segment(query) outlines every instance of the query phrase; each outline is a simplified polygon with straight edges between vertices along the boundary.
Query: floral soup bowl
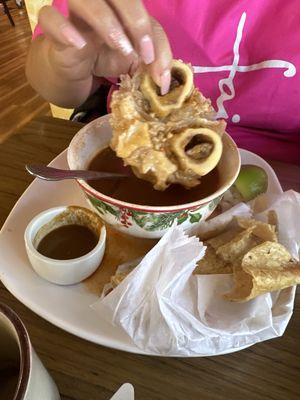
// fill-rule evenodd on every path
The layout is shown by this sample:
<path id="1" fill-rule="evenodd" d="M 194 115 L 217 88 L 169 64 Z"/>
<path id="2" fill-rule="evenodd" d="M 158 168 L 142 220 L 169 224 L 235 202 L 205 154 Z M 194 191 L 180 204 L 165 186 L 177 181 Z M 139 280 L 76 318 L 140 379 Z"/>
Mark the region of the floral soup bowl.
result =
<path id="1" fill-rule="evenodd" d="M 217 167 L 219 170 L 219 184 L 217 190 L 209 196 L 190 203 L 171 206 L 152 206 L 133 204 L 118 200 L 99 192 L 88 184 L 86 181 L 78 180 L 78 183 L 84 192 L 89 203 L 99 214 L 103 220 L 114 228 L 127 234 L 138 237 L 147 238 L 160 238 L 175 223 L 182 225 L 183 229 L 187 229 L 206 220 L 216 207 L 220 201 L 225 191 L 233 184 L 237 177 L 239 172 L 241 163 L 238 149 L 234 142 L 227 133 L 223 135 L 223 153 L 220 161 Z M 112 134 L 109 122 L 109 116 L 107 115 L 91 122 L 85 126 L 75 135 L 68 148 L 68 163 L 70 169 L 87 169 L 89 164 L 99 151 L 109 146 L 110 139 Z"/>

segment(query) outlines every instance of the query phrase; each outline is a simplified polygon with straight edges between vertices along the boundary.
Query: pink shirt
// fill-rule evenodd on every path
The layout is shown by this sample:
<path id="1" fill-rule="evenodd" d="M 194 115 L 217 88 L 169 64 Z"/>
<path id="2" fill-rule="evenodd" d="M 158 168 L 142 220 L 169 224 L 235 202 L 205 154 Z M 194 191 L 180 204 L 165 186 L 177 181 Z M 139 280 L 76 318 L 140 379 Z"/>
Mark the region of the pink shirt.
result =
<path id="1" fill-rule="evenodd" d="M 204 95 L 211 98 L 219 117 L 227 120 L 228 130 L 240 147 L 248 149 L 266 158 L 276 159 L 300 164 L 300 15 L 299 0 L 261 0 L 257 1 L 235 0 L 144 0 L 145 5 L 149 11 L 163 26 L 169 37 L 174 56 L 192 64 L 195 72 L 195 82 Z M 67 0 L 54 0 L 53 4 L 63 13 L 67 15 Z"/>

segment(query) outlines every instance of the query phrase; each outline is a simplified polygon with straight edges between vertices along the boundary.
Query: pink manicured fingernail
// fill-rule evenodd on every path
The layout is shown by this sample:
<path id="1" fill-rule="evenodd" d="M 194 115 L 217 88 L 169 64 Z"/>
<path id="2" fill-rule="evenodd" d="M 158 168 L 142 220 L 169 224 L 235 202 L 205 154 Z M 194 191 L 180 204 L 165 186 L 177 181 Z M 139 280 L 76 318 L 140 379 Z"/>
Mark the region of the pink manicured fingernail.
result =
<path id="1" fill-rule="evenodd" d="M 171 75 L 170 70 L 166 70 L 161 74 L 160 79 L 161 95 L 164 95 L 168 93 L 170 87 L 171 79 Z"/>
<path id="2" fill-rule="evenodd" d="M 79 49 L 82 49 L 87 43 L 86 41 L 81 35 L 78 31 L 71 26 L 67 25 L 66 25 L 61 28 L 61 32 L 62 34 L 68 42 L 70 44 L 73 46 L 74 46 Z"/>
<path id="3" fill-rule="evenodd" d="M 126 56 L 133 52 L 134 50 L 132 45 L 130 41 L 124 33 L 118 30 L 112 30 L 109 35 L 115 47 L 118 49 Z"/>
<path id="4" fill-rule="evenodd" d="M 144 35 L 140 41 L 140 45 L 141 55 L 142 59 L 145 64 L 150 64 L 154 61 L 155 57 L 153 41 L 149 35 Z"/>

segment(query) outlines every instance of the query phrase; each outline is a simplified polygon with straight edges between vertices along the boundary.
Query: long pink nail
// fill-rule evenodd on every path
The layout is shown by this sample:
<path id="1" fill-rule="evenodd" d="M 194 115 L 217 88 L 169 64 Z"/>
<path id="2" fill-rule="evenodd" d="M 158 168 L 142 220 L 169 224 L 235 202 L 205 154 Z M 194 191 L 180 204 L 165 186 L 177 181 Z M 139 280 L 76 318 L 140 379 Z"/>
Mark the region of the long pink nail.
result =
<path id="1" fill-rule="evenodd" d="M 144 35 L 140 41 L 140 45 L 141 55 L 142 59 L 145 64 L 150 64 L 154 61 L 155 57 L 153 41 L 149 35 Z"/>
<path id="2" fill-rule="evenodd" d="M 61 32 L 69 44 L 79 49 L 82 49 L 87 43 L 85 39 L 82 36 L 76 29 L 71 26 L 67 25 L 65 25 L 61 28 Z"/>
<path id="3" fill-rule="evenodd" d="M 126 56 L 133 52 L 134 50 L 132 45 L 130 41 L 125 34 L 121 31 L 115 29 L 111 31 L 109 35 L 111 39 L 114 46 L 118 49 Z"/>
<path id="4" fill-rule="evenodd" d="M 171 75 L 170 70 L 166 70 L 161 74 L 160 79 L 161 95 L 163 95 L 167 94 L 170 88 L 171 79 Z"/>

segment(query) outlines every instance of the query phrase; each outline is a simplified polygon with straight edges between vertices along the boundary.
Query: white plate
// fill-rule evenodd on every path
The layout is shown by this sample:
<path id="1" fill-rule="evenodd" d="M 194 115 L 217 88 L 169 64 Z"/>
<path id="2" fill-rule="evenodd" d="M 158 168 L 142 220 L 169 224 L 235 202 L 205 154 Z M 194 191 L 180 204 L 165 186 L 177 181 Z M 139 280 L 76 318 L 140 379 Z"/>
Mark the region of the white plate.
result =
<path id="1" fill-rule="evenodd" d="M 130 352 L 143 354 L 143 352 L 132 343 L 130 338 L 119 328 L 112 326 L 100 319 L 89 306 L 97 300 L 97 296 L 89 293 L 83 284 L 64 287 L 49 283 L 38 276 L 31 267 L 26 254 L 23 237 L 26 226 L 35 215 L 46 209 L 61 205 L 78 205 L 89 206 L 75 181 L 47 182 L 36 179 L 28 188 L 16 204 L 6 221 L 0 233 L 0 278 L 8 290 L 20 301 L 33 311 L 55 325 L 77 336 L 98 344 Z M 261 158 L 245 150 L 241 150 L 242 164 L 255 164 L 264 168 L 269 178 L 269 186 L 268 191 L 273 194 L 282 194 L 282 188 L 272 168 Z M 59 168 L 67 168 L 66 151 L 63 151 L 50 165 Z M 235 352 L 233 348 L 230 352 Z"/>

